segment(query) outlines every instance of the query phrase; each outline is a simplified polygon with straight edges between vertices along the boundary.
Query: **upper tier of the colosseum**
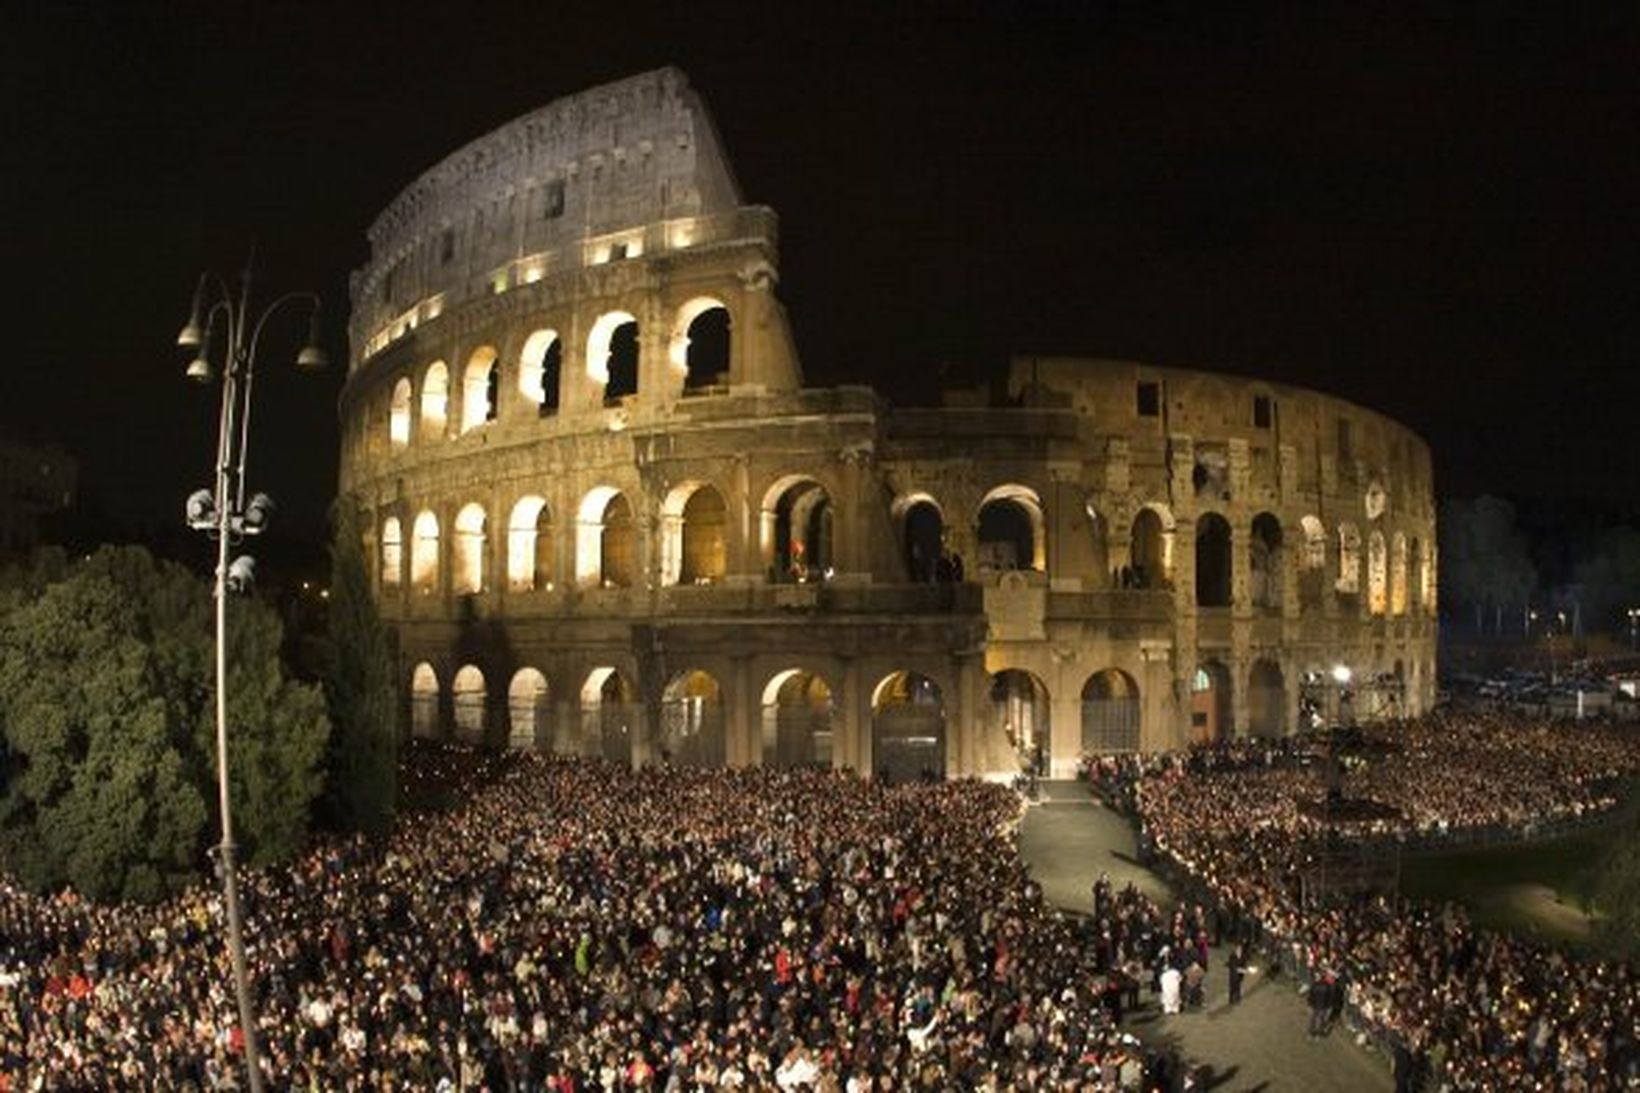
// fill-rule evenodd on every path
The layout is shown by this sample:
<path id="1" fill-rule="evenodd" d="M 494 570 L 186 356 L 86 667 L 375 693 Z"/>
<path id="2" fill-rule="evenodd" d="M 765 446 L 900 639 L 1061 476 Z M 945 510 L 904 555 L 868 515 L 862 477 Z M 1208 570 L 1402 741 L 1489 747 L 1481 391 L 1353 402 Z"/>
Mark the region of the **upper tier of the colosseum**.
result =
<path id="1" fill-rule="evenodd" d="M 563 97 L 506 124 L 453 153 L 407 185 L 368 229 L 371 257 L 352 277 L 354 366 L 405 331 L 467 297 L 532 282 L 562 271 L 745 229 L 740 192 L 707 110 L 681 71 L 668 66 Z"/>

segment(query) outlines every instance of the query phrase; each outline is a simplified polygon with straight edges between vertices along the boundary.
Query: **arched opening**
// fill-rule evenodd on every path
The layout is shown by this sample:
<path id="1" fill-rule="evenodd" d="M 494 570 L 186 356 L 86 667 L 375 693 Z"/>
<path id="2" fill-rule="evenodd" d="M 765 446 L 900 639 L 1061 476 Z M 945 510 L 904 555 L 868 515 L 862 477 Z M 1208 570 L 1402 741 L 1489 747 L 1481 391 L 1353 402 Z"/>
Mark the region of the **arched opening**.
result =
<path id="1" fill-rule="evenodd" d="M 1116 583 L 1116 575 L 1111 572 L 1109 556 L 1109 523 L 1089 500 L 1085 510 L 1089 522 L 1090 562 L 1090 571 L 1084 579 L 1084 586 L 1091 589 L 1106 589 Z"/>
<path id="2" fill-rule="evenodd" d="M 991 720 L 1007 741 L 1018 769 L 1046 776 L 1051 769 L 1051 705 L 1047 689 L 1038 678 L 1029 672 L 1017 669 L 1007 669 L 993 675 L 990 690 Z"/>
<path id="3" fill-rule="evenodd" d="M 824 579 L 832 569 L 833 508 L 827 491 L 813 479 L 792 476 L 780 480 L 766 493 L 761 510 L 761 546 L 762 558 L 771 581 L 803 582 Z"/>
<path id="4" fill-rule="evenodd" d="M 411 734 L 419 738 L 435 738 L 439 732 L 439 682 L 435 671 L 429 663 L 421 662 L 414 668 L 411 681 Z"/>
<path id="5" fill-rule="evenodd" d="M 598 667 L 590 672 L 581 691 L 582 725 L 582 748 L 584 754 L 598 755 L 608 760 L 625 765 L 632 764 L 633 727 L 641 723 L 642 712 L 636 700 L 636 691 L 623 675 L 614 667 Z"/>
<path id="6" fill-rule="evenodd" d="M 381 536 L 380 583 L 383 589 L 397 589 L 401 584 L 403 568 L 403 549 L 401 524 L 397 517 L 389 516 L 384 522 Z"/>
<path id="7" fill-rule="evenodd" d="M 538 749 L 550 747 L 549 710 L 549 691 L 546 677 L 534 667 L 526 667 L 515 673 L 508 687 L 509 747 L 524 749 Z"/>
<path id="8" fill-rule="evenodd" d="M 1356 596 L 1359 592 L 1360 568 L 1360 548 L 1361 544 L 1359 532 L 1353 524 L 1345 523 L 1338 527 L 1338 548 L 1339 570 L 1335 586 L 1336 592 L 1344 596 Z"/>
<path id="9" fill-rule="evenodd" d="M 1274 515 L 1265 512 L 1257 515 L 1252 522 L 1249 540 L 1249 577 L 1251 602 L 1254 607 L 1269 610 L 1279 610 L 1282 604 L 1283 562 L 1283 545 L 1281 525 Z"/>
<path id="10" fill-rule="evenodd" d="M 1421 568 L 1421 606 L 1427 616 L 1434 617 L 1437 611 L 1437 549 L 1434 541 L 1426 541 L 1423 545 Z"/>
<path id="11" fill-rule="evenodd" d="M 879 778 L 894 785 L 914 780 L 935 780 L 943 778 L 945 769 L 945 714 L 940 689 L 927 677 L 915 672 L 901 671 L 884 678 L 874 690 L 872 699 L 874 768 Z"/>
<path id="12" fill-rule="evenodd" d="M 473 352 L 463 374 L 461 433 L 465 433 L 496 418 L 498 389 L 497 354 L 493 347 L 483 346 Z"/>
<path id="13" fill-rule="evenodd" d="M 1170 519 L 1165 523 L 1161 514 L 1153 507 L 1146 506 L 1136 514 L 1131 531 L 1131 561 L 1129 567 L 1122 575 L 1124 586 L 1139 589 L 1166 589 L 1172 584 L 1171 547 L 1172 528 Z"/>
<path id="14" fill-rule="evenodd" d="M 449 390 L 449 379 L 448 368 L 441 360 L 429 366 L 423 379 L 421 401 L 421 427 L 423 436 L 430 440 L 443 438 L 447 425 Z"/>
<path id="15" fill-rule="evenodd" d="M 423 594 L 431 594 L 437 590 L 439 559 L 439 527 L 437 517 L 430 511 L 424 510 L 417 515 L 413 528 L 413 539 L 411 547 L 411 579 L 414 590 Z"/>
<path id="16" fill-rule="evenodd" d="M 832 762 L 834 704 L 831 688 L 819 674 L 798 669 L 789 669 L 774 676 L 765 687 L 762 696 L 762 761 L 765 766 L 783 768 L 810 766 L 830 766 Z"/>
<path id="17" fill-rule="evenodd" d="M 1410 540 L 1407 553 L 1408 566 L 1407 585 L 1411 608 L 1415 612 L 1421 612 L 1424 607 L 1423 547 L 1419 539 L 1414 538 Z"/>
<path id="18" fill-rule="evenodd" d="M 482 672 L 476 665 L 468 664 L 458 670 L 452 684 L 452 697 L 454 721 L 459 736 L 470 741 L 482 741 L 485 730 L 487 695 L 485 680 Z"/>
<path id="19" fill-rule="evenodd" d="M 402 448 L 408 445 L 411 435 L 412 413 L 412 388 L 409 378 L 400 378 L 392 389 L 389 418 L 389 434 L 391 446 L 395 448 Z"/>
<path id="20" fill-rule="evenodd" d="M 704 671 L 693 670 L 676 675 L 663 692 L 660 714 L 660 739 L 658 744 L 662 761 L 691 766 L 723 766 L 726 759 L 725 717 L 721 689 L 715 678 Z"/>
<path id="21" fill-rule="evenodd" d="M 943 539 L 944 533 L 943 515 L 935 502 L 924 494 L 906 500 L 900 508 L 900 523 L 905 562 L 908 580 L 915 583 L 932 583 L 940 573 L 945 556 Z"/>
<path id="22" fill-rule="evenodd" d="M 578 514 L 576 568 L 578 586 L 586 588 L 617 588 L 634 586 L 637 578 L 636 530 L 630 505 L 625 496 L 613 487 L 595 487 L 584 497 Z"/>
<path id="23" fill-rule="evenodd" d="M 586 368 L 588 377 L 604 388 L 604 404 L 609 405 L 617 403 L 624 397 L 636 394 L 638 389 L 639 329 L 635 316 L 623 311 L 612 311 L 599 316 L 592 326 L 588 339 Z"/>
<path id="24" fill-rule="evenodd" d="M 666 585 L 695 585 L 721 582 L 727 571 L 727 511 L 722 497 L 713 486 L 687 483 L 672 489 L 662 506 L 661 531 L 661 584 Z"/>
<path id="25" fill-rule="evenodd" d="M 1368 547 L 1368 570 L 1369 612 L 1374 615 L 1383 615 L 1387 607 L 1387 551 L 1384 537 L 1380 531 L 1375 529 L 1369 534 Z"/>
<path id="26" fill-rule="evenodd" d="M 513 507 L 508 524 L 507 569 L 508 575 L 508 588 L 514 591 L 527 591 L 552 588 L 555 558 L 550 513 L 543 498 L 533 495 L 520 499 Z"/>
<path id="27" fill-rule="evenodd" d="M 482 506 L 476 503 L 469 503 L 460 510 L 455 520 L 452 566 L 452 587 L 456 594 L 475 594 L 484 590 L 484 560 L 486 544 L 486 515 Z"/>
<path id="28" fill-rule="evenodd" d="M 1396 616 L 1403 616 L 1407 613 L 1408 565 L 1408 547 L 1405 535 L 1397 531 L 1393 537 L 1390 558 L 1390 605 L 1391 613 Z"/>
<path id="29" fill-rule="evenodd" d="M 1228 737 L 1231 731 L 1232 711 L 1231 679 L 1227 668 L 1219 661 L 1209 661 L 1198 666 L 1193 676 L 1191 688 L 1191 739 L 1194 744 L 1209 744 Z"/>
<path id="30" fill-rule="evenodd" d="M 1316 608 L 1322 605 L 1325 588 L 1326 566 L 1326 535 L 1324 526 L 1318 518 L 1312 515 L 1306 515 L 1299 520 L 1304 542 L 1298 584 L 1300 604 L 1301 608 Z"/>
<path id="31" fill-rule="evenodd" d="M 997 488 L 988 493 L 980 506 L 977 525 L 978 563 L 982 571 L 994 572 L 1025 569 L 1042 572 L 1046 567 L 1043 513 L 1039 499 L 1034 492 L 1023 486 L 1011 485 Z"/>
<path id="32" fill-rule="evenodd" d="M 1257 737 L 1273 739 L 1283 736 L 1286 731 L 1286 701 L 1284 676 L 1280 665 L 1274 660 L 1262 658 L 1253 663 L 1249 673 L 1247 700 L 1249 733 Z"/>
<path id="33" fill-rule="evenodd" d="M 539 416 L 546 417 L 556 413 L 560 405 L 561 387 L 562 343 L 556 331 L 549 329 L 533 331 L 526 340 L 520 356 L 519 387 L 522 398 L 538 407 Z"/>
<path id="34" fill-rule="evenodd" d="M 1195 552 L 1196 570 L 1196 602 L 1199 607 L 1230 607 L 1232 594 L 1231 573 L 1232 567 L 1230 526 L 1227 520 L 1217 513 L 1208 512 L 1201 515 L 1196 522 Z"/>
<path id="35" fill-rule="evenodd" d="M 1140 693 L 1136 680 L 1120 669 L 1108 668 L 1088 676 L 1081 693 L 1081 748 L 1084 753 L 1094 754 L 1133 752 L 1138 749 L 1140 741 L 1141 717 Z"/>
<path id="36" fill-rule="evenodd" d="M 674 370 L 682 374 L 684 391 L 725 384 L 729 381 L 731 320 L 727 307 L 719 300 L 708 297 L 700 297 L 689 301 L 680 309 L 675 320 L 669 346 L 669 361 Z"/>

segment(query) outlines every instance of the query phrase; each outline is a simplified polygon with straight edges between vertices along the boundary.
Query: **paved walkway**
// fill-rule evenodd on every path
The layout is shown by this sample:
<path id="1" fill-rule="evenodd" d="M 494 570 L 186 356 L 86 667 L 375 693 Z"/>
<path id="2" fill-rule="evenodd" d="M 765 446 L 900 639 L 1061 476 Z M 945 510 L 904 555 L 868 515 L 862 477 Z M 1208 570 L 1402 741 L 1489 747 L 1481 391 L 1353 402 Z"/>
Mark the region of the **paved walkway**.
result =
<path id="1" fill-rule="evenodd" d="M 1268 978 L 1263 967 L 1245 980 L 1242 1003 L 1228 1006 L 1222 950 L 1211 953 L 1205 1009 L 1173 1016 L 1162 1016 L 1147 989 L 1142 1008 L 1123 1023 L 1149 1042 L 1175 1047 L 1186 1057 L 1212 1068 L 1208 1087 L 1223 1093 L 1276 1093 L 1280 1091 L 1367 1093 L 1392 1090 L 1393 1083 L 1386 1058 L 1357 1046 L 1342 1026 L 1321 1040 L 1306 1036 L 1308 1011 L 1291 978 Z M 1171 902 L 1171 893 L 1156 875 L 1136 864 L 1133 832 L 1125 819 L 1087 797 L 1086 790 L 1077 783 L 1046 783 L 1042 803 L 1029 808 L 1021 832 L 1021 852 L 1049 901 L 1074 912 L 1087 912 L 1093 880 L 1104 870 L 1118 889 L 1130 881 L 1164 904 Z"/>

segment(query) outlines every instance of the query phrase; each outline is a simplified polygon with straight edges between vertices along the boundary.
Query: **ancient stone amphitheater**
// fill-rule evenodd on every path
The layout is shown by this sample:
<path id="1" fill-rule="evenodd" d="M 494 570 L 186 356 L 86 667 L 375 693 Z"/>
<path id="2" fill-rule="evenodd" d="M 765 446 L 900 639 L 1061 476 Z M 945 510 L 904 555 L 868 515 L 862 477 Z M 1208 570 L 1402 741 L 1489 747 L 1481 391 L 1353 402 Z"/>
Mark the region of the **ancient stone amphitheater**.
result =
<path id="1" fill-rule="evenodd" d="M 1012 773 L 1031 763 L 1064 776 L 1086 750 L 1170 748 L 1228 734 L 1282 735 L 1308 720 L 1412 714 L 1431 704 L 1435 680 L 1435 546 L 1430 454 L 1418 436 L 1380 414 L 1312 390 L 1211 373 L 1095 359 L 1017 357 L 992 388 L 946 390 L 937 408 L 895 407 L 866 386 L 807 388 L 777 290 L 777 218 L 743 200 L 701 98 L 669 67 L 559 99 L 468 144 L 412 182 L 369 228 L 370 260 L 352 278 L 351 369 L 342 398 L 342 491 L 359 505 L 383 615 L 396 634 L 408 731 L 645 762 L 842 765 L 897 777 Z"/>

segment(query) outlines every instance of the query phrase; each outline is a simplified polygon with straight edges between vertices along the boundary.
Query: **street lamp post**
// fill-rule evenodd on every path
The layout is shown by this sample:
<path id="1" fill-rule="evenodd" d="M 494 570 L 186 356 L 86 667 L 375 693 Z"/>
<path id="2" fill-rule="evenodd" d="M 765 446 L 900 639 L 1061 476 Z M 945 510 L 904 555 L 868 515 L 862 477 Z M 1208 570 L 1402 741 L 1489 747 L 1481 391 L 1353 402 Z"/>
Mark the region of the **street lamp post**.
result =
<path id="1" fill-rule="evenodd" d="M 325 366 L 325 355 L 318 346 L 319 298 L 311 292 L 291 292 L 274 299 L 252 320 L 250 308 L 251 266 L 248 262 L 236 301 L 223 278 L 210 271 L 199 277 L 189 320 L 176 339 L 179 346 L 197 351 L 185 374 L 202 384 L 212 379 L 211 350 L 219 330 L 223 346 L 222 389 L 214 490 L 196 490 L 185 507 L 188 524 L 216 538 L 215 601 L 215 728 L 221 839 L 217 852 L 228 924 L 228 938 L 249 1089 L 254 1093 L 262 1091 L 254 1005 L 249 982 L 235 864 L 227 745 L 226 606 L 228 592 L 244 590 L 253 575 L 253 561 L 245 555 L 230 562 L 230 543 L 264 530 L 273 508 L 270 498 L 259 492 L 246 501 L 245 478 L 253 377 L 260 337 L 268 320 L 287 304 L 304 303 L 311 307 L 309 337 L 295 360 L 300 369 L 315 370 Z"/>

